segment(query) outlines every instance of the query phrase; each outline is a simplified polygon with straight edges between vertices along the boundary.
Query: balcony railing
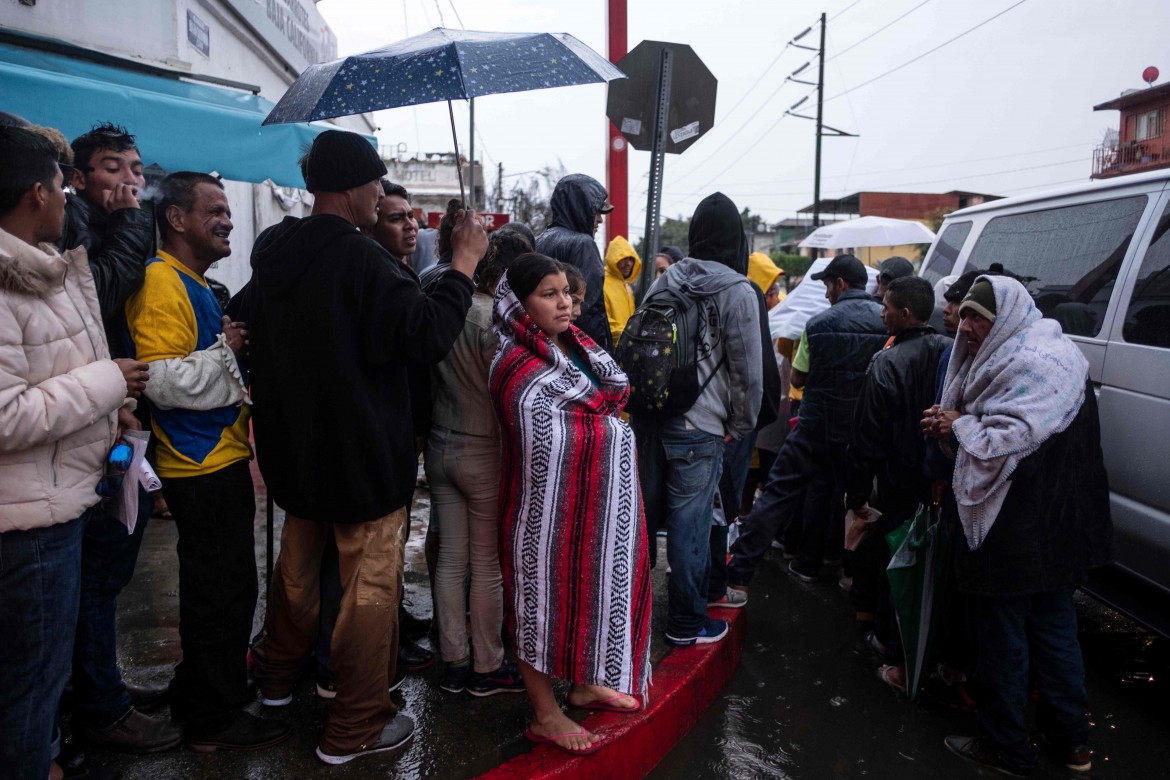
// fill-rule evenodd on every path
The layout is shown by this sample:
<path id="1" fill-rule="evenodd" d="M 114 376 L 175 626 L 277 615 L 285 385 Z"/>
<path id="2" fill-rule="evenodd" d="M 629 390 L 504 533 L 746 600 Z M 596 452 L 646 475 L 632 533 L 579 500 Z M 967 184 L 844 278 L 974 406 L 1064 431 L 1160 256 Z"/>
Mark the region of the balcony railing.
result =
<path id="1" fill-rule="evenodd" d="M 1103 144 L 1094 149 L 1092 178 L 1105 178 L 1161 168 L 1170 167 L 1170 138 L 1163 136 L 1142 141 L 1135 141 L 1124 144 Z"/>

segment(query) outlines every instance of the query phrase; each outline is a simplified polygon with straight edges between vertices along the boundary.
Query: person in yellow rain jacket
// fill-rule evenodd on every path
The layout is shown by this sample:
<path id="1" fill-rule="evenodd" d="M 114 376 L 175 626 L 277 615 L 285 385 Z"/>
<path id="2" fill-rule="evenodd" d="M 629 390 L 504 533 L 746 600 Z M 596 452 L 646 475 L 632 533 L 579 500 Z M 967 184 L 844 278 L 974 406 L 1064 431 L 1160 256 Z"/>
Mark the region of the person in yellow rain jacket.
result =
<path id="1" fill-rule="evenodd" d="M 785 272 L 776 265 L 769 255 L 762 252 L 753 252 L 748 259 L 748 278 L 757 285 L 765 296 L 765 301 L 769 311 L 773 308 L 787 296 L 779 281 Z"/>
<path id="2" fill-rule="evenodd" d="M 609 244 L 605 257 L 604 300 L 614 346 L 616 346 L 628 320 L 636 308 L 630 281 L 636 279 L 641 270 L 641 261 L 639 255 L 624 237 L 616 236 Z"/>

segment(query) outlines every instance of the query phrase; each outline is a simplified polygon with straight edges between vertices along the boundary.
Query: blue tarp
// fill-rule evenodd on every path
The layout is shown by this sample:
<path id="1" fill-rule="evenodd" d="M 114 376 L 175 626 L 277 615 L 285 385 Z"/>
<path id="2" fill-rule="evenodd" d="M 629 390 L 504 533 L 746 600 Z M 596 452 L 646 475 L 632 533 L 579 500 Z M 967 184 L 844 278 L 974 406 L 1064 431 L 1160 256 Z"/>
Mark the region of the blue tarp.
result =
<path id="1" fill-rule="evenodd" d="M 282 186 L 303 187 L 304 183 L 297 162 L 305 146 L 330 125 L 260 125 L 275 104 L 257 95 L 107 66 L 55 54 L 0 44 L 0 110 L 18 114 L 34 123 L 55 127 L 71 140 L 105 120 L 123 125 L 135 135 L 145 164 L 157 163 L 166 170 L 216 171 L 226 179 L 258 183 L 270 178 Z"/>

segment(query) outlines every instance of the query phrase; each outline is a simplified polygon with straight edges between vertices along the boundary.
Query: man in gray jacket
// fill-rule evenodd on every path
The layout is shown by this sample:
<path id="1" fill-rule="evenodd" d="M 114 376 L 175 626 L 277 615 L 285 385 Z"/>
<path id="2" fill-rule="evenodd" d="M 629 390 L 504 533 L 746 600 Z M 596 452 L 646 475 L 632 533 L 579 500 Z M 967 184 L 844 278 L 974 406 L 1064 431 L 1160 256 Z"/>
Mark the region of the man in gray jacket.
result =
<path id="1" fill-rule="evenodd" d="M 697 368 L 700 393 L 694 405 L 680 416 L 668 418 L 634 417 L 632 421 L 638 439 L 639 469 L 649 527 L 668 527 L 668 556 L 671 569 L 666 640 L 677 646 L 713 643 L 727 635 L 726 621 L 708 618 L 709 540 L 713 500 L 721 472 L 724 446 L 753 433 L 761 403 L 762 374 L 759 305 L 753 288 L 745 275 L 747 256 L 740 212 L 726 196 L 717 192 L 701 201 L 692 219 L 689 234 L 690 256 L 670 266 L 652 290 L 663 284 L 697 300 L 700 307 Z"/>

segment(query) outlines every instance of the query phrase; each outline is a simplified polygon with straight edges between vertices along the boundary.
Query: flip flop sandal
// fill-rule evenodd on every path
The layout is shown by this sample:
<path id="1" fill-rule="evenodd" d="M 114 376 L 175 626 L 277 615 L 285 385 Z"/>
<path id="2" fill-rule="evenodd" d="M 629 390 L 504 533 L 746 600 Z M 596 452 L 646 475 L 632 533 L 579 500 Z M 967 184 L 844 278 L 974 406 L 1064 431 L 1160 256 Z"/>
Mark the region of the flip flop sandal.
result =
<path id="1" fill-rule="evenodd" d="M 600 741 L 582 749 L 573 749 L 557 744 L 556 739 L 572 736 L 584 736 L 587 732 L 582 726 L 575 731 L 556 735 L 549 737 L 545 737 L 535 734 L 530 728 L 525 731 L 524 738 L 536 744 L 547 744 L 570 755 L 579 756 L 594 754 L 604 746 L 604 742 Z"/>
<path id="2" fill-rule="evenodd" d="M 637 696 L 629 695 L 637 701 L 635 707 L 622 707 L 611 703 L 623 698 L 627 694 L 618 693 L 605 699 L 592 701 L 585 704 L 575 704 L 567 700 L 568 705 L 577 708 L 582 709 L 622 713 L 637 713 L 643 709 L 642 703 Z"/>
<path id="3" fill-rule="evenodd" d="M 894 673 L 901 674 L 900 667 L 893 665 L 887 664 L 881 666 L 877 671 L 877 676 L 886 684 L 893 689 L 905 695 L 906 689 L 905 683 L 897 678 Z"/>

